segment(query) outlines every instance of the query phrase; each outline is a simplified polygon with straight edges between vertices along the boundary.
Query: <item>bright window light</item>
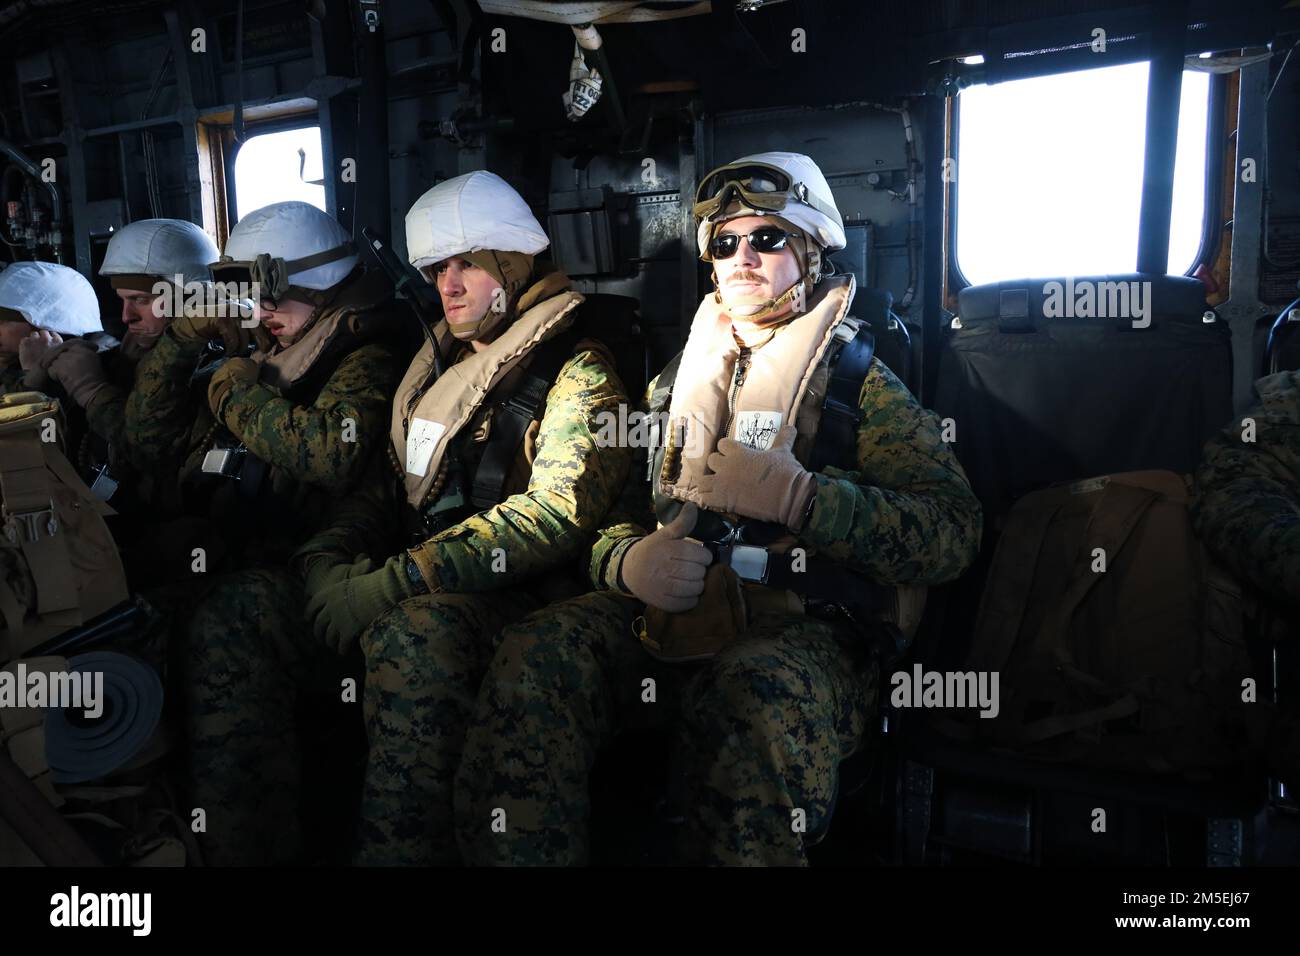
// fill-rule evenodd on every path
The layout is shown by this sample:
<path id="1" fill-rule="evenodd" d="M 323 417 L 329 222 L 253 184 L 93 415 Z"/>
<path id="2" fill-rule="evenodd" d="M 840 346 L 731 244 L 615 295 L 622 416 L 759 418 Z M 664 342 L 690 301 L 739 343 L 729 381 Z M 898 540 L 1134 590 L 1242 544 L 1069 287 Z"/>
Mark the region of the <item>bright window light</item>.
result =
<path id="1" fill-rule="evenodd" d="M 1148 64 L 1143 62 L 967 88 L 960 95 L 959 144 L 956 168 L 957 224 L 957 260 L 966 278 L 974 284 L 1021 278 L 1132 272 L 1136 267 L 1144 156 Z M 1183 75 L 1170 241 L 1169 273 L 1184 273 L 1191 267 L 1201 242 L 1206 168 L 1205 142 L 1208 113 L 1209 74 L 1191 71 Z"/>
<path id="2" fill-rule="evenodd" d="M 302 128 L 262 134 L 250 138 L 240 147 L 235 160 L 235 186 L 238 218 L 242 219 L 252 211 L 277 202 L 301 200 L 325 211 L 325 193 L 323 183 L 323 159 L 319 126 Z"/>

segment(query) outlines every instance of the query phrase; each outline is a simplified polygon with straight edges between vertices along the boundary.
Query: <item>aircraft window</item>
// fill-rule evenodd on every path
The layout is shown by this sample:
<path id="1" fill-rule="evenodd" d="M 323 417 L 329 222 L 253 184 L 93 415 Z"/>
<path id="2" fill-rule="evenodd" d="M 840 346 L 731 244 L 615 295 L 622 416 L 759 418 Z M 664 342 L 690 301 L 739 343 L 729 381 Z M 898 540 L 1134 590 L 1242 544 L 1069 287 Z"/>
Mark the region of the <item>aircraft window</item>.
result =
<path id="1" fill-rule="evenodd" d="M 306 202 L 325 211 L 325 192 L 323 184 L 323 157 L 319 125 L 254 135 L 243 143 L 235 157 L 235 193 L 238 219 L 257 209 L 273 203 L 296 200 Z"/>
<path id="2" fill-rule="evenodd" d="M 960 94 L 956 172 L 957 260 L 964 275 L 973 284 L 1040 276 L 1122 273 L 1135 270 L 1143 174 L 1148 64 L 1135 63 L 968 88 Z M 1205 191 L 1209 74 L 1189 70 L 1183 75 L 1170 241 L 1169 273 L 1184 273 L 1193 266 L 1201 242 Z"/>

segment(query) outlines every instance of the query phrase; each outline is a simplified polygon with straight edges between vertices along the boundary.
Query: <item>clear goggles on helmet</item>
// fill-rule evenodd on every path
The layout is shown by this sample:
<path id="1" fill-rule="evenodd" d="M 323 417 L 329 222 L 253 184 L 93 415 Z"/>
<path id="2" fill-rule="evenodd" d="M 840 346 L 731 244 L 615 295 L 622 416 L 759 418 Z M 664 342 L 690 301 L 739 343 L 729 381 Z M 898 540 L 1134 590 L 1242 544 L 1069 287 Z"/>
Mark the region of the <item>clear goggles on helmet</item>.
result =
<path id="1" fill-rule="evenodd" d="M 214 281 L 220 282 L 235 281 L 248 282 L 257 286 L 260 300 L 275 305 L 286 299 L 296 297 L 290 293 L 290 277 L 354 254 L 353 243 L 349 241 L 331 248 L 296 260 L 288 260 L 265 253 L 257 255 L 253 260 L 238 261 L 224 255 L 211 268 Z"/>
<path id="2" fill-rule="evenodd" d="M 777 166 L 759 162 L 739 162 L 717 168 L 704 177 L 697 190 L 692 211 L 696 221 L 705 221 L 724 210 L 734 201 L 763 213 L 778 213 L 791 202 L 796 202 L 813 208 L 834 220 L 839 218 L 835 211 L 812 196 L 804 182 L 795 183 L 785 170 Z"/>

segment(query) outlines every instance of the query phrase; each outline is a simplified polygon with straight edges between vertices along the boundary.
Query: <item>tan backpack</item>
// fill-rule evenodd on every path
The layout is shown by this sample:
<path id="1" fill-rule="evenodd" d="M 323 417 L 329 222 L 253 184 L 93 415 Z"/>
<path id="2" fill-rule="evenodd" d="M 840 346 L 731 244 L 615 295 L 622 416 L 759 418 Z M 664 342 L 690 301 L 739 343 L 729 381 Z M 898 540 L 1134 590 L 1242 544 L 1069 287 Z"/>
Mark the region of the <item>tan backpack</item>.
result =
<path id="1" fill-rule="evenodd" d="M 65 424 L 58 403 L 35 391 L 0 395 L 0 665 L 87 621 L 127 599 L 129 590 L 117 549 L 104 519 L 115 512 L 88 489 L 65 456 Z"/>
<path id="2" fill-rule="evenodd" d="M 999 674 L 1000 710 L 994 719 L 965 713 L 936 721 L 939 729 L 1028 755 L 1080 765 L 1153 772 L 1208 771 L 1243 762 L 1249 708 L 1267 706 L 1243 702 L 1243 679 L 1255 677 L 1245 648 L 1241 588 L 1212 561 L 1195 536 L 1189 515 L 1190 481 L 1166 470 L 1113 475 L 1031 493 L 1014 505 L 997 547 L 979 611 L 966 669 Z"/>

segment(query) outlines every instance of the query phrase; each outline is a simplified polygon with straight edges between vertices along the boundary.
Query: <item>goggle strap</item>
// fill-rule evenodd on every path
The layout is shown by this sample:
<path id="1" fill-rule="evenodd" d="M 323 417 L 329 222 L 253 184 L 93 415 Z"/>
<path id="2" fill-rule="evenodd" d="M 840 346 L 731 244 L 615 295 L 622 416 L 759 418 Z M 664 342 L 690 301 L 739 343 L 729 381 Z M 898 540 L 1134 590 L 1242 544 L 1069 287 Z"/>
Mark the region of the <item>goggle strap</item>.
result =
<path id="1" fill-rule="evenodd" d="M 312 255 L 295 260 L 283 260 L 286 276 L 312 269 L 325 264 L 345 258 L 354 252 L 352 240 L 348 240 L 342 244 Z"/>

